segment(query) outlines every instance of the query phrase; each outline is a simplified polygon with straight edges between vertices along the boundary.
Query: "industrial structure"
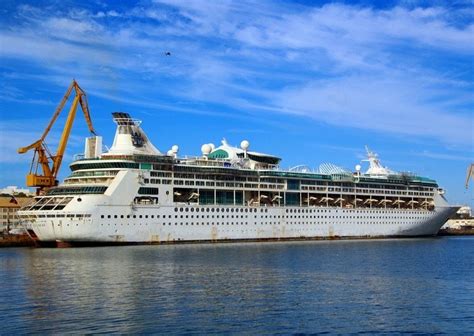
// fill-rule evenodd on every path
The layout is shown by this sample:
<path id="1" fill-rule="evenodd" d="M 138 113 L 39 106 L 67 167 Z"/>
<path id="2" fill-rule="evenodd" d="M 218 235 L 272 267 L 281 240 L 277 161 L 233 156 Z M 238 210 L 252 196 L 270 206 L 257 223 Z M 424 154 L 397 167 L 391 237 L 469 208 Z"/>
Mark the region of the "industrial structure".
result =
<path id="1" fill-rule="evenodd" d="M 40 139 L 28 146 L 19 148 L 18 153 L 23 154 L 31 150 L 35 150 L 29 172 L 26 178 L 26 186 L 37 188 L 37 195 L 42 194 L 52 187 L 58 185 L 57 176 L 59 171 L 75 117 L 78 105 L 80 104 L 90 132 L 95 135 L 95 131 L 93 127 L 89 111 L 86 94 L 80 87 L 77 82 L 73 80 L 55 111 L 48 125 L 44 131 Z M 45 141 L 51 129 L 62 111 L 70 96 L 74 89 L 75 96 L 72 102 L 62 133 L 57 149 L 55 153 L 51 153 L 48 148 Z M 41 166 L 41 172 L 38 170 Z"/>
<path id="2" fill-rule="evenodd" d="M 469 180 L 472 179 L 474 180 L 474 163 L 472 163 L 469 167 L 467 171 L 465 186 L 467 190 L 469 185 Z"/>

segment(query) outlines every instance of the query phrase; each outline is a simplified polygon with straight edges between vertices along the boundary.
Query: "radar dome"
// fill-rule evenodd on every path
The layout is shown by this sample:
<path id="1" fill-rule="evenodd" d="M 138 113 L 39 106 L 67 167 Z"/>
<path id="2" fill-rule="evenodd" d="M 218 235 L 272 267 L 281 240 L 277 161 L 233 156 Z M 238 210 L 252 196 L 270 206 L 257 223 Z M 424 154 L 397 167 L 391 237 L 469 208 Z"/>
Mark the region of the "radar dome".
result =
<path id="1" fill-rule="evenodd" d="M 249 147 L 250 144 L 249 143 L 247 140 L 243 140 L 240 145 L 243 150 L 246 151 Z"/>
<path id="2" fill-rule="evenodd" d="M 170 150 L 172 149 L 168 150 L 167 155 L 169 156 L 173 156 L 174 154 L 172 150 Z"/>
<path id="3" fill-rule="evenodd" d="M 213 143 L 209 143 L 210 148 L 211 146 L 211 150 L 212 152 L 215 148 L 215 145 Z"/>
<path id="4" fill-rule="evenodd" d="M 171 150 L 173 153 L 177 153 L 179 149 L 180 148 L 176 145 L 173 145 L 171 149 Z"/>
<path id="5" fill-rule="evenodd" d="M 204 144 L 203 146 L 202 144 L 201 150 L 203 155 L 208 155 L 212 150 L 212 149 L 210 144 Z"/>
<path id="6" fill-rule="evenodd" d="M 360 166 L 359 164 L 355 166 L 356 171 L 360 171 L 361 169 L 361 164 Z"/>

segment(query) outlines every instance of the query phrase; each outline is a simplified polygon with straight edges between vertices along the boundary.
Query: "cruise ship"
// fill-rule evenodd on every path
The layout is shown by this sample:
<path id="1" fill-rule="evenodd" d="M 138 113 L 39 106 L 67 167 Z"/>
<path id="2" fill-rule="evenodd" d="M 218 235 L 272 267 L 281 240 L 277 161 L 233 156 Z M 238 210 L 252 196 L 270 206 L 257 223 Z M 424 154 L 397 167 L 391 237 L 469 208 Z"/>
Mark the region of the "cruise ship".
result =
<path id="1" fill-rule="evenodd" d="M 141 122 L 124 113 L 112 113 L 117 127 L 113 145 L 107 151 L 102 152 L 102 137 L 86 138 L 85 152 L 70 164 L 71 173 L 59 186 L 49 189 L 45 195 L 37 196 L 32 203 L 19 211 L 19 216 L 28 233 L 38 244 L 63 246 L 93 244 L 158 244 L 163 243 L 285 240 L 434 236 L 446 221 L 459 207 L 449 205 L 442 190 L 434 180 L 412 174 L 394 172 L 383 166 L 375 153 L 367 149 L 369 169 L 363 173 L 359 164 L 353 172 L 331 164 L 322 164 L 317 170 L 302 166 L 281 170 L 279 157 L 250 150 L 250 143 L 244 139 L 238 148 L 223 140 L 221 145 L 205 144 L 201 147 L 202 155 L 195 157 L 180 157 L 176 145 L 164 154 L 153 145 L 141 127 Z"/>

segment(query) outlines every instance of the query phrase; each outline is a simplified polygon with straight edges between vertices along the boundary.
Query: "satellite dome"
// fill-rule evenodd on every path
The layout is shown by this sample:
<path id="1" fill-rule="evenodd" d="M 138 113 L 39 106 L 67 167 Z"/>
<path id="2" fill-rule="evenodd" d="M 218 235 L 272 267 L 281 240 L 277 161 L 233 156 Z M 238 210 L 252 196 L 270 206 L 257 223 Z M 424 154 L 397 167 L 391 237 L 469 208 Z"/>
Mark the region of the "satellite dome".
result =
<path id="1" fill-rule="evenodd" d="M 177 153 L 179 149 L 178 145 L 173 145 L 171 149 L 172 152 L 176 154 Z"/>
<path id="2" fill-rule="evenodd" d="M 355 166 L 356 171 L 360 171 L 361 169 L 361 164 L 360 166 L 359 164 Z"/>
<path id="3" fill-rule="evenodd" d="M 215 145 L 213 143 L 209 143 L 210 148 L 211 146 L 211 150 L 212 152 L 215 148 Z"/>
<path id="4" fill-rule="evenodd" d="M 245 140 L 243 140 L 240 145 L 242 149 L 246 151 L 249 147 L 250 143 L 249 145 L 249 141 Z"/>
<path id="5" fill-rule="evenodd" d="M 173 156 L 174 154 L 172 150 L 170 150 L 172 149 L 168 150 L 167 155 L 169 156 Z"/>
<path id="6" fill-rule="evenodd" d="M 203 146 L 202 144 L 201 150 L 203 155 L 208 155 L 212 150 L 212 148 L 210 144 L 204 144 Z"/>

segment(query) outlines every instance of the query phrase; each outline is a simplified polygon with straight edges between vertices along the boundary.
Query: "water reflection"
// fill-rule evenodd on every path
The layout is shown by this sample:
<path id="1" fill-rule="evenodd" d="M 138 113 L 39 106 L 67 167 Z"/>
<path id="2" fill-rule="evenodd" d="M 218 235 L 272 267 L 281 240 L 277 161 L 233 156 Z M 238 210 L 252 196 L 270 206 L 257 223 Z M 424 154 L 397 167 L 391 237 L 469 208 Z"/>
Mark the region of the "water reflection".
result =
<path id="1" fill-rule="evenodd" d="M 474 319 L 473 258 L 459 258 L 459 251 L 472 256 L 474 239 L 440 239 L 239 244 L 114 247 L 73 249 L 12 249 L 0 251 L 1 279 L 9 285 L 0 288 L 0 314 L 8 319 L 1 333 L 35 332 L 42 333 L 62 332 L 91 333 L 101 332 L 136 333 L 214 333 L 237 332 L 253 333 L 336 332 L 459 332 L 471 330 Z"/>

